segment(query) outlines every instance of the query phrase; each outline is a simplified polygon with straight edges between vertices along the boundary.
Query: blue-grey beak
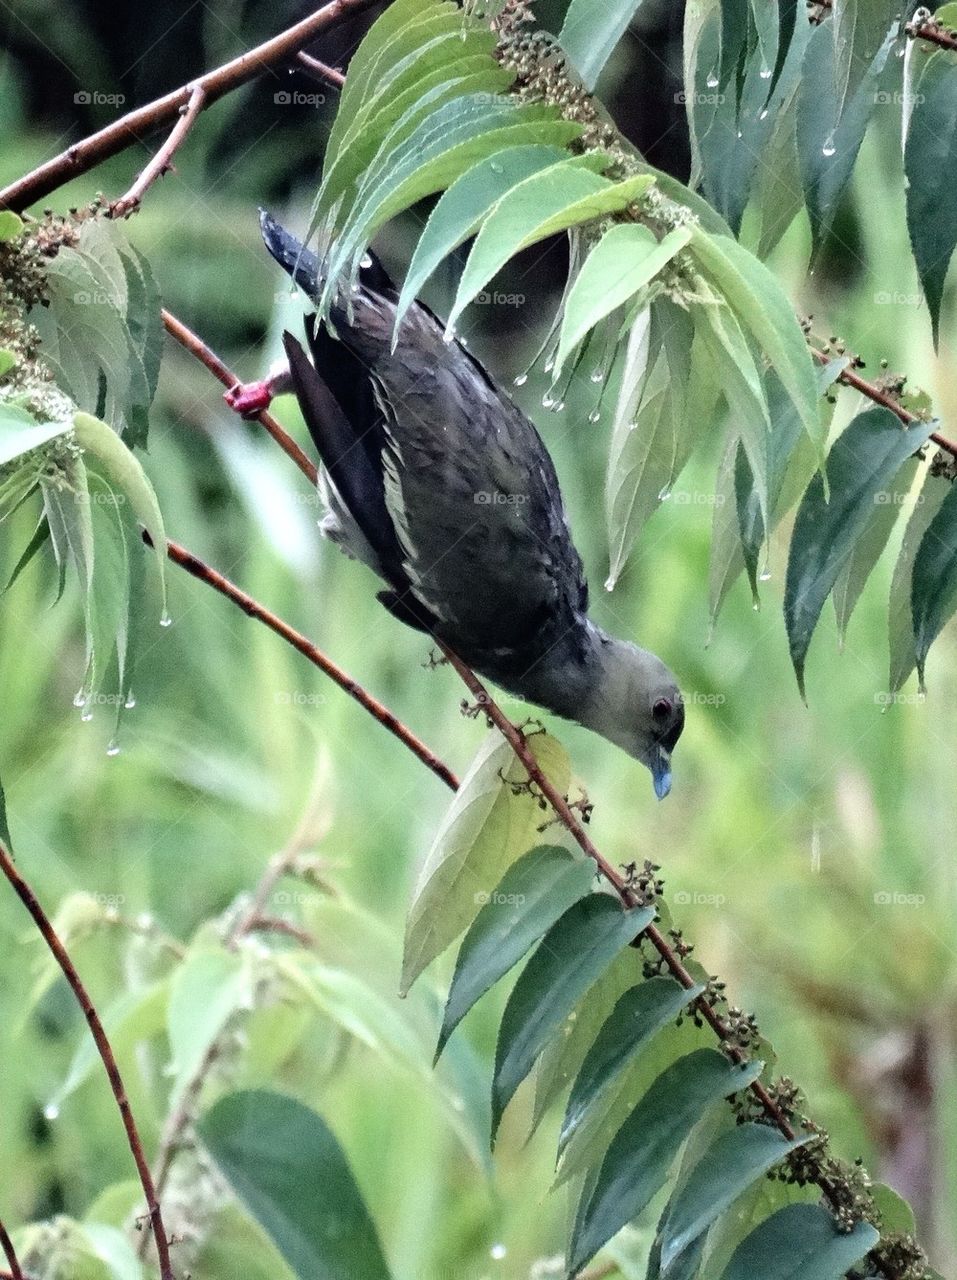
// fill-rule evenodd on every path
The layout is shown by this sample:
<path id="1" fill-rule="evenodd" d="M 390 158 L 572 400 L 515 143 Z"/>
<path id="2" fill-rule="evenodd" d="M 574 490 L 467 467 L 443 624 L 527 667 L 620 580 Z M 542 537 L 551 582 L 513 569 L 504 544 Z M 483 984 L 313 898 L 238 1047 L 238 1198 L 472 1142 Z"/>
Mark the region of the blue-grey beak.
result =
<path id="1" fill-rule="evenodd" d="M 668 795 L 671 789 L 671 780 L 670 753 L 661 746 L 657 744 L 654 749 L 650 765 L 656 797 L 661 800 Z"/>

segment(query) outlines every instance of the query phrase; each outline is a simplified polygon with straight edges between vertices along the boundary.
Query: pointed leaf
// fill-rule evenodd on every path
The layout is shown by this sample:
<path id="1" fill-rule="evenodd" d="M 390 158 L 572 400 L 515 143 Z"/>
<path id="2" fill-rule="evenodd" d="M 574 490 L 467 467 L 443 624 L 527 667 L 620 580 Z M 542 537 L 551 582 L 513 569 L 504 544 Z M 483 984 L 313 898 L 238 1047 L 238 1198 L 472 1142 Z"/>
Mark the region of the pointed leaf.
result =
<path id="1" fill-rule="evenodd" d="M 704 988 L 700 985 L 685 989 L 671 977 L 652 977 L 625 992 L 620 998 L 592 1044 L 572 1088 L 559 1137 L 560 1154 L 597 1098 L 661 1028 L 675 1019 Z"/>
<path id="2" fill-rule="evenodd" d="M 930 311 L 935 344 L 938 337 L 940 309 L 947 270 L 957 242 L 957 209 L 946 185 L 947 176 L 957 163 L 957 76 L 953 56 L 946 51 L 940 50 L 927 60 L 918 81 L 906 139 L 905 163 L 908 229 L 920 280 Z"/>
<path id="3" fill-rule="evenodd" d="M 928 468 L 921 491 L 906 526 L 898 559 L 893 574 L 889 600 L 888 623 L 890 654 L 888 691 L 892 694 L 900 689 L 916 666 L 916 654 L 911 597 L 914 561 L 927 529 L 947 496 L 952 490 L 952 483 L 945 475 L 935 474 Z"/>
<path id="4" fill-rule="evenodd" d="M 227 950 L 204 947 L 192 950 L 172 976 L 167 1017 L 168 1033 L 172 1058 L 170 1072 L 174 1078 L 172 1098 L 177 1100 L 231 1017 L 251 1001 L 252 987 L 248 958 Z"/>
<path id="5" fill-rule="evenodd" d="M 197 1129 L 204 1146 L 245 1207 L 266 1231 L 300 1280 L 389 1280 L 389 1273 L 373 1223 L 340 1146 L 323 1119 L 295 1099 L 263 1090 L 252 1090 L 226 1095 L 202 1119 Z"/>
<path id="6" fill-rule="evenodd" d="M 720 1280 L 838 1280 L 877 1243 L 880 1234 L 870 1223 L 861 1222 L 850 1232 L 840 1232 L 831 1214 L 818 1205 L 794 1204 L 781 1209 L 749 1235 L 735 1253 Z"/>
<path id="7" fill-rule="evenodd" d="M 559 37 L 559 42 L 590 92 L 594 89 L 600 74 L 641 4 L 643 0 L 571 0 Z"/>
<path id="8" fill-rule="evenodd" d="M 604 1159 L 590 1195 L 580 1203 L 569 1247 L 569 1271 L 575 1275 L 609 1239 L 639 1214 L 665 1182 L 670 1167 L 686 1137 L 705 1112 L 719 1100 L 747 1086 L 760 1074 L 762 1063 L 735 1066 L 714 1049 L 700 1049 L 681 1058 L 658 1077 L 616 1135 Z"/>
<path id="9" fill-rule="evenodd" d="M 479 999 L 518 962 L 568 908 L 590 891 L 594 877 L 594 865 L 589 861 L 583 861 L 559 846 L 537 846 L 512 865 L 488 898 L 463 940 L 446 1004 L 436 1054 L 437 1058 L 457 1025 Z"/>
<path id="10" fill-rule="evenodd" d="M 526 772 L 509 745 L 496 730 L 489 733 L 456 793 L 419 876 L 406 924 L 401 990 L 405 994 L 420 973 L 470 925 L 510 865 L 536 843 L 542 814 L 536 797 L 521 789 L 527 782 Z M 569 760 L 559 742 L 547 734 L 536 734 L 531 747 L 541 767 L 561 794 L 567 790 L 570 774 Z"/>
<path id="11" fill-rule="evenodd" d="M 0 403 L 0 468 L 5 465 L 71 430 L 73 425 L 69 421 L 57 423 L 39 423 L 25 410 L 8 403 Z"/>
<path id="12" fill-rule="evenodd" d="M 573 905 L 548 932 L 515 984 L 504 1012 L 498 1038 L 492 1094 L 493 1104 L 492 1127 L 493 1139 L 506 1106 L 561 1022 L 617 955 L 655 918 L 653 908 L 624 910 L 617 899 L 603 893 L 594 893 Z"/>
<path id="13" fill-rule="evenodd" d="M 925 662 L 929 648 L 957 607 L 957 485 L 953 485 L 927 528 L 914 559 L 911 592 L 916 660 L 919 678 L 923 686 Z"/>
<path id="14" fill-rule="evenodd" d="M 793 531 L 787 569 L 784 608 L 792 660 L 802 694 L 804 690 L 804 663 L 812 635 L 825 601 L 874 510 L 875 495 L 888 487 L 906 459 L 924 444 L 935 426 L 932 422 L 916 422 L 905 428 L 894 414 L 881 406 L 861 412 L 838 438 L 827 457 L 826 469 L 831 501 L 826 501 L 821 473 L 814 476 L 799 507 Z"/>
<path id="15" fill-rule="evenodd" d="M 661 1251 L 662 1273 L 667 1272 L 679 1255 L 713 1223 L 752 1183 L 765 1174 L 791 1151 L 807 1142 L 809 1137 L 799 1137 L 789 1141 L 776 1129 L 766 1124 L 748 1123 L 735 1127 L 718 1137 L 695 1166 L 684 1184 L 671 1200 L 661 1227 L 662 1246 Z"/>

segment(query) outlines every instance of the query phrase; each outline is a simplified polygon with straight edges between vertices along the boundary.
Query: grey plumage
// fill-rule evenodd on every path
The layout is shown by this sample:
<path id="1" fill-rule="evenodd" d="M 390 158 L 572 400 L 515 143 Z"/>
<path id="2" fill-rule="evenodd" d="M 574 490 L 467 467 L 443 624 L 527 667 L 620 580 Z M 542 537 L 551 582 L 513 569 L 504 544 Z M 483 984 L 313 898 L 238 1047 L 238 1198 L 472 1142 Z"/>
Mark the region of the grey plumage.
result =
<path id="1" fill-rule="evenodd" d="M 458 342 L 446 343 L 441 323 L 423 304 L 413 303 L 394 336 L 397 295 L 379 262 L 368 257 L 350 298 L 333 303 L 329 328 L 306 322 L 310 358 L 292 335 L 284 335 L 292 383 L 324 466 L 329 510 L 322 529 L 346 551 L 369 564 L 388 585 L 378 598 L 400 620 L 435 635 L 478 671 L 505 688 L 603 734 L 651 767 L 659 796 L 670 786 L 669 755 L 683 727 L 683 705 L 673 676 L 654 654 L 608 636 L 587 618 L 588 592 L 580 557 L 572 542 L 555 468 L 534 425 Z M 317 258 L 263 212 L 262 229 L 267 248 L 309 296 L 315 298 L 321 284 Z"/>

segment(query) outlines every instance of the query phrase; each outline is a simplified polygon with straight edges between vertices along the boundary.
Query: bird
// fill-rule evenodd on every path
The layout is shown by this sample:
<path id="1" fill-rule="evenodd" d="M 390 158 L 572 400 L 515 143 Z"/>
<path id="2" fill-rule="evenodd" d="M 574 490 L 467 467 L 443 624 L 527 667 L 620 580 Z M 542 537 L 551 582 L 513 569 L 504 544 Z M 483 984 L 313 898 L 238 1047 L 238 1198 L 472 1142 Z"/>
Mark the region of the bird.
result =
<path id="1" fill-rule="evenodd" d="M 574 545 L 554 464 L 534 424 L 423 302 L 411 304 L 396 331 L 397 291 L 379 260 L 367 251 L 352 290 L 333 299 L 327 322 L 305 317 L 305 347 L 290 331 L 283 334 L 286 360 L 261 381 L 232 387 L 225 397 L 233 410 L 251 416 L 284 391 L 293 391 L 318 454 L 326 511 L 319 528 L 345 552 L 368 565 L 385 584 L 377 598 L 396 619 L 433 637 L 495 685 L 604 737 L 649 768 L 659 800 L 671 789 L 671 756 L 685 723 L 684 701 L 673 673 L 655 653 L 607 633 L 588 615 L 588 587 L 580 555 Z M 265 211 L 260 211 L 261 234 L 269 252 L 309 299 L 317 303 L 323 284 L 321 260 Z"/>

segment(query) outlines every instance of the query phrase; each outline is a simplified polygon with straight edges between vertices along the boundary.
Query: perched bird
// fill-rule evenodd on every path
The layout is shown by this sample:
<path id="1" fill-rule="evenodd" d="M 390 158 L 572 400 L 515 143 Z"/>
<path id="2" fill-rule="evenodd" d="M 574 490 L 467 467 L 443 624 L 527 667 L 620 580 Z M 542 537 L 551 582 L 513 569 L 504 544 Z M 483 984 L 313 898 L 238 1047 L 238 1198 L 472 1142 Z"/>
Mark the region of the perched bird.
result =
<path id="1" fill-rule="evenodd" d="M 368 254 L 350 298 L 334 303 L 328 328 L 309 316 L 305 329 L 312 360 L 293 335 L 283 335 L 289 366 L 259 383 L 233 388 L 226 399 L 239 413 L 260 410 L 281 390 L 293 388 L 323 465 L 327 512 L 321 530 L 347 553 L 369 565 L 387 585 L 377 597 L 395 618 L 435 636 L 480 673 L 506 689 L 600 734 L 649 767 L 659 799 L 671 789 L 670 755 L 685 725 L 683 703 L 673 673 L 655 654 L 609 635 L 588 617 L 588 591 L 579 554 L 573 545 L 554 465 L 535 427 L 460 343 L 444 341 L 443 326 L 428 308 L 416 302 L 405 314 L 393 348 L 397 293 L 380 263 Z M 321 290 L 318 258 L 264 212 L 260 224 L 268 251 L 311 299 Z"/>

